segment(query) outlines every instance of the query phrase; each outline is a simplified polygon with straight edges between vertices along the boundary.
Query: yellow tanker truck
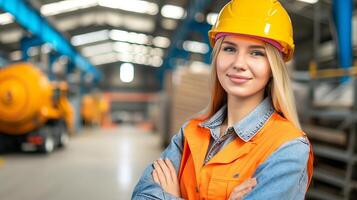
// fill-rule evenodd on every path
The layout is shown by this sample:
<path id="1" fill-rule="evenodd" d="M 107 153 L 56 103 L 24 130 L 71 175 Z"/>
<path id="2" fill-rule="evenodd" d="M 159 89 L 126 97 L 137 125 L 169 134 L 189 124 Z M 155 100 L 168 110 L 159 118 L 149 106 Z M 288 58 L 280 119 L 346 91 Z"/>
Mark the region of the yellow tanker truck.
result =
<path id="1" fill-rule="evenodd" d="M 73 109 L 67 98 L 67 93 L 68 87 L 64 82 L 58 83 L 51 83 L 45 74 L 41 72 L 38 68 L 29 63 L 16 63 L 0 69 L 0 149 L 3 150 L 10 148 L 18 147 L 25 151 L 38 151 L 46 153 L 50 153 L 57 147 L 64 147 L 68 141 L 69 134 L 73 129 Z"/>
<path id="2" fill-rule="evenodd" d="M 81 113 L 82 121 L 83 125 L 100 125 L 102 126 L 106 124 L 106 123 L 110 123 L 110 120 L 108 118 L 109 107 L 109 103 L 107 99 L 102 95 L 98 93 L 94 93 L 96 94 L 88 94 L 83 96 L 81 103 Z"/>

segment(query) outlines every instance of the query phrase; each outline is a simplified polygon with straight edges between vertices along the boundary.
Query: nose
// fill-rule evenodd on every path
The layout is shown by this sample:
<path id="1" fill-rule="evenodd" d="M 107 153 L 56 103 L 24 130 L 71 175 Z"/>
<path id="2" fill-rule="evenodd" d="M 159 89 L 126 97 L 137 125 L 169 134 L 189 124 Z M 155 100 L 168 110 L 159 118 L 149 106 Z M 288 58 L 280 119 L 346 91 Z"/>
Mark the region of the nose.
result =
<path id="1" fill-rule="evenodd" d="M 237 54 L 233 63 L 233 69 L 237 70 L 241 70 L 243 71 L 247 70 L 247 64 L 246 59 L 244 55 L 245 54 L 240 53 L 238 54 Z"/>

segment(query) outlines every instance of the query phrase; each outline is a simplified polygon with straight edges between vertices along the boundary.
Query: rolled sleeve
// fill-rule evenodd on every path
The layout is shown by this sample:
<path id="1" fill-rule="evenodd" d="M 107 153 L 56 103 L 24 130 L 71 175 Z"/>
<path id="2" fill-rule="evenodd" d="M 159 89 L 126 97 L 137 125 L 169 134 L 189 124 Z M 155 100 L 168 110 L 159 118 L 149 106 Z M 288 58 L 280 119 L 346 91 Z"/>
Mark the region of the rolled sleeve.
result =
<path id="1" fill-rule="evenodd" d="M 302 136 L 283 145 L 276 151 L 263 163 L 258 167 L 254 175 L 257 179 L 257 184 L 250 193 L 245 196 L 244 200 L 269 199 L 304 200 L 308 182 L 307 169 L 307 163 L 309 156 L 310 146 L 308 140 Z"/>
<path id="2" fill-rule="evenodd" d="M 153 169 L 154 169 L 152 164 L 148 165 L 143 174 L 139 180 L 139 181 L 134 189 L 132 196 L 132 200 L 154 200 L 163 199 L 172 200 L 170 199 L 176 200 L 181 199 L 174 196 L 164 191 L 159 184 L 157 184 L 153 181 L 152 174 Z M 171 160 L 175 168 L 177 173 L 179 169 L 182 155 L 184 138 L 183 134 L 183 130 L 187 123 L 180 129 L 180 130 L 177 134 L 173 136 L 169 145 L 162 153 L 160 156 L 162 159 L 167 158 Z"/>

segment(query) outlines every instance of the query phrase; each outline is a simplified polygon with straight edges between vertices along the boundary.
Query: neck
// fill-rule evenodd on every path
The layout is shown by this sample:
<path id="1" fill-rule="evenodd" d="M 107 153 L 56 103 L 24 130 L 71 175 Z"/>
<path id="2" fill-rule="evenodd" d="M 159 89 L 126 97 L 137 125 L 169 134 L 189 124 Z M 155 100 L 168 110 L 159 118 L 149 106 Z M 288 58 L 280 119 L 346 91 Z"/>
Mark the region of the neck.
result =
<path id="1" fill-rule="evenodd" d="M 258 106 L 262 101 L 264 97 L 263 94 L 259 95 L 254 95 L 250 97 L 244 98 L 228 95 L 227 102 L 227 126 L 230 127 L 241 120 L 242 119 Z"/>

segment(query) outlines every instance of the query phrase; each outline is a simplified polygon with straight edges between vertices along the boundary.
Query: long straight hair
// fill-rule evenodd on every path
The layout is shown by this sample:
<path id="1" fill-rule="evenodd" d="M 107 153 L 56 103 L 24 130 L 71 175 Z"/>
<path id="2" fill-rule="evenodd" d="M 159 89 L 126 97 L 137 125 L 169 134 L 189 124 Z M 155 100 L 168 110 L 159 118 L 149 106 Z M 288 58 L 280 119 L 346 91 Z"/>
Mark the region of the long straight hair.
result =
<path id="1" fill-rule="evenodd" d="M 296 107 L 293 94 L 291 87 L 291 83 L 288 72 L 287 68 L 280 52 L 276 48 L 271 45 L 266 43 L 265 48 L 267 53 L 267 57 L 271 68 L 272 74 L 272 79 L 268 83 L 265 88 L 265 96 L 271 96 L 273 106 L 276 111 L 281 115 L 294 124 L 297 128 L 301 129 L 297 114 Z M 207 119 L 213 116 L 221 107 L 227 103 L 227 93 L 221 85 L 218 79 L 217 74 L 216 65 L 217 57 L 220 51 L 224 38 L 224 36 L 216 41 L 215 45 L 212 52 L 212 59 L 211 82 L 211 97 L 208 105 L 205 110 L 201 112 L 200 119 Z"/>

